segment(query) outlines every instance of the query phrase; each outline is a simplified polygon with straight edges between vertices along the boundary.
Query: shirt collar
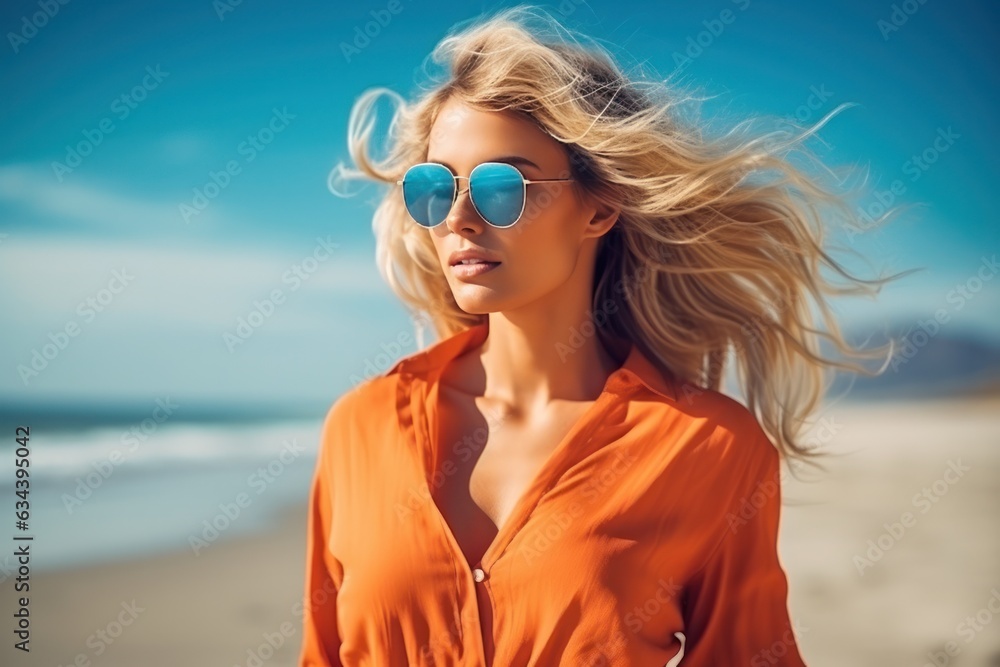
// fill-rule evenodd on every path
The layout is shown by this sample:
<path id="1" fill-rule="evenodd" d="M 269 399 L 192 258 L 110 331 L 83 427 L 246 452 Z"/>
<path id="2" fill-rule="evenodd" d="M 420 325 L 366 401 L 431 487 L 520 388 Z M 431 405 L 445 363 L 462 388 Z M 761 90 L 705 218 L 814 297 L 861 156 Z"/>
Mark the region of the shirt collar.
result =
<path id="1" fill-rule="evenodd" d="M 489 329 L 488 319 L 482 323 L 460 331 L 431 345 L 424 350 L 404 356 L 382 375 L 387 376 L 395 373 L 416 375 L 424 377 L 437 376 L 450 361 L 468 350 L 479 346 L 486 340 Z M 635 343 L 631 343 L 629 352 L 623 365 L 613 373 L 608 382 L 608 388 L 615 388 L 620 382 L 626 387 L 643 386 L 659 396 L 677 402 L 676 378 L 668 371 L 661 373 L 657 368 Z"/>

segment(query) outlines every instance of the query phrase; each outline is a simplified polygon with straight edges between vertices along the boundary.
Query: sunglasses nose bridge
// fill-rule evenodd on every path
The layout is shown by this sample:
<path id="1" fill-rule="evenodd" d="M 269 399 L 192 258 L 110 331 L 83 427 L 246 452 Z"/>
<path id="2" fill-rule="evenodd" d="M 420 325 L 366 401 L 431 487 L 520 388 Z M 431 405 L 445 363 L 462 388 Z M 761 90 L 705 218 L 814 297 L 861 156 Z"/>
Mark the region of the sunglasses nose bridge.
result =
<path id="1" fill-rule="evenodd" d="M 460 219 L 465 219 L 469 215 L 475 216 L 473 219 L 477 220 L 482 219 L 471 197 L 471 190 L 469 181 L 469 177 L 458 176 L 454 176 L 455 181 L 454 194 L 451 208 L 447 216 L 443 222 L 447 225 L 451 225 L 453 221 Z M 466 201 L 461 201 L 461 196 L 465 193 L 469 193 Z M 464 180 L 466 182 L 464 185 L 460 182 Z"/>

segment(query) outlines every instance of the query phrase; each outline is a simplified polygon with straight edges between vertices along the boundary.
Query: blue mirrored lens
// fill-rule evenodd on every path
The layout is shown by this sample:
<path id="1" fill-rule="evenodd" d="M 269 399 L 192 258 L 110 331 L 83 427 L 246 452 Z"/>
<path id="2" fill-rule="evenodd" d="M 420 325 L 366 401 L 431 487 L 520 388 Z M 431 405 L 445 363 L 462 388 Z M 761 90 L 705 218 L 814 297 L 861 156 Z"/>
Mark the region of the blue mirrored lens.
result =
<path id="1" fill-rule="evenodd" d="M 420 164 L 412 167 L 404 175 L 402 187 L 405 206 L 411 217 L 419 224 L 426 227 L 432 227 L 444 221 L 453 205 L 455 190 L 455 181 L 450 171 L 442 165 L 434 164 Z"/>
<path id="2" fill-rule="evenodd" d="M 514 224 L 521 215 L 524 205 L 524 181 L 519 171 L 511 165 L 500 163 L 483 163 L 476 167 L 470 175 L 470 195 L 477 210 L 487 221 L 496 226 L 505 227 Z"/>

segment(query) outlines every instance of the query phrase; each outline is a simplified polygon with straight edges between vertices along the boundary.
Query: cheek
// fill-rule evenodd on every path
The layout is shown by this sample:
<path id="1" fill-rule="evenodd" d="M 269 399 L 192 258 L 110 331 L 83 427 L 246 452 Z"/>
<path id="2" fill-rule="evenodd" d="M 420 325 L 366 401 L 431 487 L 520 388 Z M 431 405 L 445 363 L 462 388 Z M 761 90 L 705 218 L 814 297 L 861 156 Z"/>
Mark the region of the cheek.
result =
<path id="1" fill-rule="evenodd" d="M 581 223 L 582 213 L 569 193 L 554 198 L 545 193 L 541 193 L 526 204 L 524 215 L 515 227 L 511 229 L 518 244 L 528 246 L 534 250 L 551 249 L 558 246 L 571 247 L 578 245 L 577 238 Z"/>
<path id="2" fill-rule="evenodd" d="M 442 249 L 444 242 L 442 238 L 440 238 L 438 234 L 432 231 L 428 231 L 433 245 L 435 257 L 437 258 L 439 265 L 444 266 L 447 262 L 447 257 L 443 257 L 443 249 Z"/>
<path id="3" fill-rule="evenodd" d="M 573 213 L 575 203 L 571 193 L 559 190 L 556 186 L 532 186 L 536 189 L 532 193 L 529 188 L 529 196 L 526 201 L 522 219 L 517 225 L 525 224 L 525 229 L 536 227 L 540 224 L 547 224 L 551 219 L 556 218 L 564 220 Z"/>
<path id="4" fill-rule="evenodd" d="M 511 251 L 516 254 L 519 264 L 530 267 L 525 273 L 536 277 L 542 275 L 557 277 L 564 277 L 573 271 L 579 252 L 579 212 L 574 206 L 554 202 L 536 215 L 524 219 L 517 225 L 523 225 L 522 229 L 512 228 L 516 235 L 511 244 Z"/>

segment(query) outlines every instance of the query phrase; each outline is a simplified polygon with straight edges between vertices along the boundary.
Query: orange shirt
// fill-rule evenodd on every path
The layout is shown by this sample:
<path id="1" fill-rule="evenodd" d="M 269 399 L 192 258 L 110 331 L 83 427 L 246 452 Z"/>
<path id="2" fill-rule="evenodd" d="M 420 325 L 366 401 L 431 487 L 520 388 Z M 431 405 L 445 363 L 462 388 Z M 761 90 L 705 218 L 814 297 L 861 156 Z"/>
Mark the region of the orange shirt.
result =
<path id="1" fill-rule="evenodd" d="M 439 374 L 450 360 L 484 342 L 489 322 L 462 331 L 404 358 L 382 375 L 366 380 L 336 400 L 325 419 L 310 493 L 301 667 L 372 665 L 380 666 L 662 666 L 683 649 L 682 667 L 803 665 L 787 610 L 787 579 L 777 553 L 780 501 L 779 454 L 750 411 L 722 393 L 690 388 L 663 374 L 633 345 L 623 366 L 610 375 L 600 396 L 551 453 L 480 561 L 469 565 L 430 493 L 461 456 L 466 461 L 484 442 L 485 433 L 470 434 L 464 441 L 436 446 L 427 435 L 435 432 Z"/>

